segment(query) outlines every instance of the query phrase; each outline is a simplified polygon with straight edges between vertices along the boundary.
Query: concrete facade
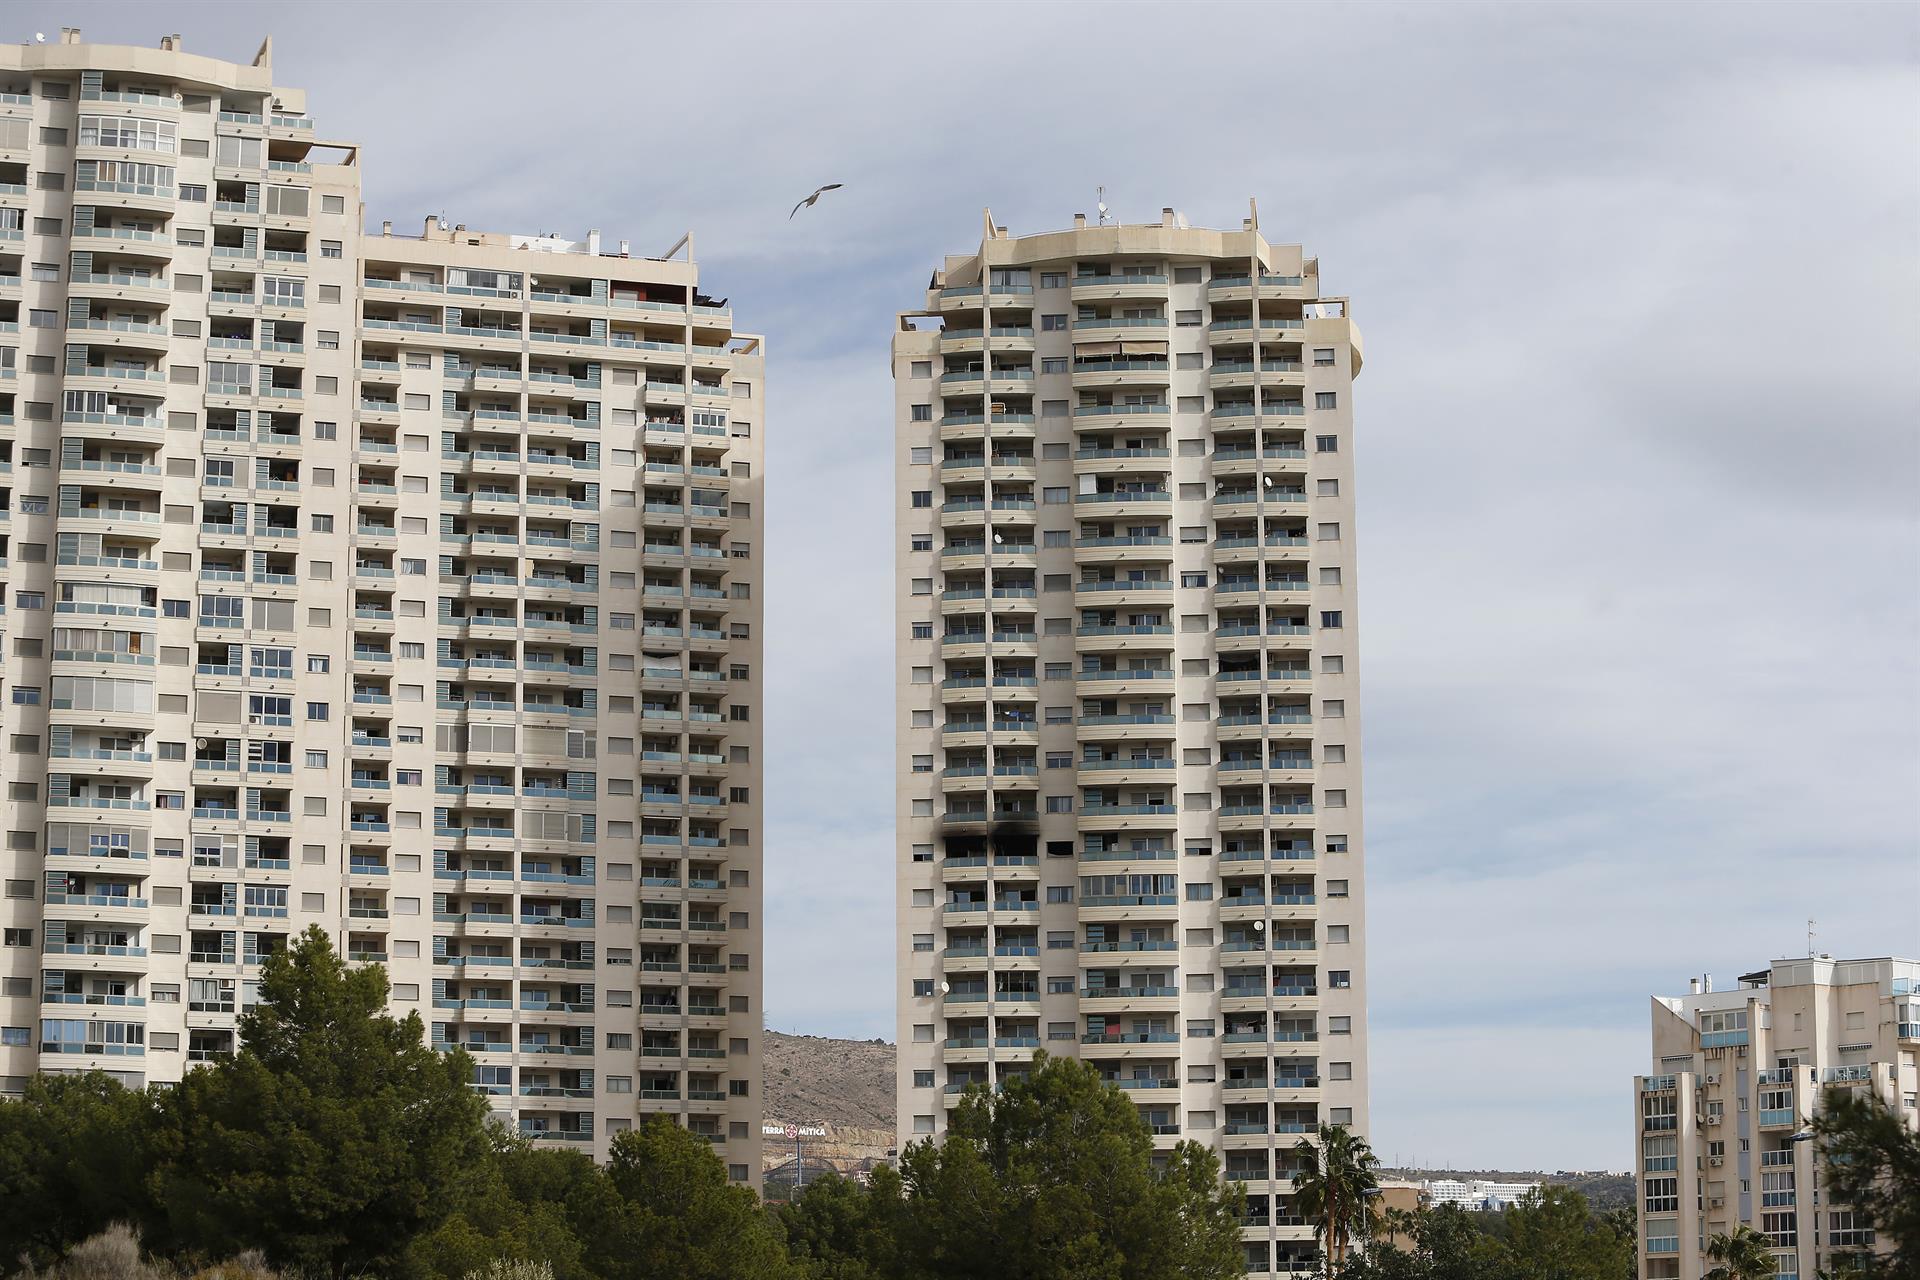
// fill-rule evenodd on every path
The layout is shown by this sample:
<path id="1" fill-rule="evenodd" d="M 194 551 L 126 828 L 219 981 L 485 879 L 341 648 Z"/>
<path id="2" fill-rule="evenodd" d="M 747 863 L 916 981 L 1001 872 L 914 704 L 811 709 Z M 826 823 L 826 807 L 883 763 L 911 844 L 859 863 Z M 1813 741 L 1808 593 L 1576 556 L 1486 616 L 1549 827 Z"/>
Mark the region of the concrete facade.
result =
<path id="1" fill-rule="evenodd" d="M 498 1115 L 533 1136 L 604 1155 L 610 1135 L 658 1111 L 709 1137 L 738 1180 L 759 1181 L 760 1135 L 760 778 L 763 347 L 701 290 L 691 255 L 655 261 L 586 241 L 480 233 L 428 219 L 421 235 L 362 234 L 360 151 L 317 134 L 301 91 L 274 84 L 268 44 L 250 66 L 159 50 L 86 45 L 71 31 L 54 44 L 0 47 L 0 465 L 5 502 L 5 945 L 0 1084 L 15 1089 L 34 1071 L 107 1068 L 131 1082 L 177 1080 L 194 1062 L 229 1052 L 263 956 L 318 923 L 355 962 L 386 964 L 395 1012 L 418 1011 L 434 1044 L 466 1045 Z"/>
<path id="2" fill-rule="evenodd" d="M 1090 225 L 1017 239 L 988 220 L 978 252 L 947 259 L 895 335 L 898 751 L 899 1140 L 938 1136 L 963 1089 L 1023 1071 L 1037 1049 L 1084 1058 L 1133 1094 L 1162 1146 L 1185 1136 L 1214 1145 L 1246 1194 L 1248 1271 L 1306 1271 L 1316 1254 L 1312 1231 L 1290 1204 L 1292 1149 L 1322 1121 L 1367 1128 L 1363 865 L 1351 393 L 1362 354 L 1344 299 L 1322 296 L 1317 263 L 1257 232 L 1192 229 L 1169 209 L 1157 225 Z"/>
<path id="3" fill-rule="evenodd" d="M 1888 1247 L 1858 1224 L 1846 1206 L 1831 1204 L 1809 1126 L 1827 1087 L 1868 1091 L 1900 1109 L 1910 1126 L 1920 1129 L 1920 961 L 1896 958 L 1838 961 L 1824 957 L 1784 960 L 1740 978 L 1736 989 L 1715 992 L 1710 978 L 1696 979 L 1685 997 L 1655 997 L 1652 1004 L 1652 1072 L 1634 1079 L 1633 1118 L 1641 1233 L 1639 1274 L 1647 1280 L 1697 1277 L 1713 1264 L 1703 1258 L 1706 1242 L 1745 1224 L 1767 1235 L 1774 1245 L 1778 1275 L 1806 1280 L 1844 1266 L 1847 1255 Z"/>

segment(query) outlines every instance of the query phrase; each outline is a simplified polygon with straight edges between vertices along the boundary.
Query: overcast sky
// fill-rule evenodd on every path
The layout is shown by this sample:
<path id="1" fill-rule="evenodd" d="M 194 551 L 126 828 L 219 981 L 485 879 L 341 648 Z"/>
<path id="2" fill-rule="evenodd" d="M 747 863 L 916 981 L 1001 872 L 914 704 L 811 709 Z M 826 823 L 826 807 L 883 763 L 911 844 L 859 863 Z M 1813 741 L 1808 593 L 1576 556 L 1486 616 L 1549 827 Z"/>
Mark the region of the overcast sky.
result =
<path id="1" fill-rule="evenodd" d="M 983 205 L 1015 234 L 1065 227 L 1103 184 L 1121 221 L 1151 221 L 1169 204 L 1200 225 L 1237 227 L 1253 196 L 1269 240 L 1304 243 L 1330 292 L 1348 295 L 1368 352 L 1355 400 L 1368 781 L 1373 1140 L 1384 1157 L 1460 1167 L 1628 1168 L 1630 1075 L 1648 1069 L 1648 997 L 1803 951 L 1810 916 L 1822 951 L 1920 954 L 1920 537 L 1915 520 L 1920 394 L 1920 6 L 1814 5 L 879 6 L 355 5 L 13 3 L 7 40 L 77 24 L 91 40 L 148 45 L 179 30 L 189 51 L 245 60 L 271 31 L 280 83 L 306 87 L 320 136 L 362 143 L 368 220 L 414 229 L 429 211 L 486 229 L 604 234 L 658 254 L 691 228 L 707 289 L 732 298 L 739 326 L 769 335 L 768 1021 L 783 1030 L 892 1036 L 891 327 L 943 255 L 977 246 Z M 848 184 L 790 223 L 791 202 L 828 180 Z"/>

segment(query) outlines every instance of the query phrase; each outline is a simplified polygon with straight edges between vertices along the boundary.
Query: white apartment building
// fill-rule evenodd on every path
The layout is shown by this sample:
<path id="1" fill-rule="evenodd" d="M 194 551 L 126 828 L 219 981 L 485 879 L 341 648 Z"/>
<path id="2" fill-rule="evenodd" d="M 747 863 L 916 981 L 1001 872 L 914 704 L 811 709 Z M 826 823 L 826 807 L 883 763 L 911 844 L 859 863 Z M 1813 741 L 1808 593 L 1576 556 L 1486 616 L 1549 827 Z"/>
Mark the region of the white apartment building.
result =
<path id="1" fill-rule="evenodd" d="M 1539 1191 L 1542 1185 L 1537 1182 L 1503 1182 L 1478 1179 L 1432 1179 L 1424 1182 L 1423 1187 L 1430 1206 L 1452 1205 L 1468 1210 L 1497 1210 L 1518 1202 Z"/>
<path id="2" fill-rule="evenodd" d="M 1893 958 L 1836 961 L 1824 956 L 1784 960 L 1740 977 L 1736 989 L 1715 992 L 1710 976 L 1693 980 L 1691 993 L 1652 1001 L 1652 1071 L 1635 1079 L 1633 1102 L 1641 1233 L 1639 1274 L 1646 1280 L 1699 1277 L 1712 1264 L 1703 1257 L 1707 1242 L 1744 1224 L 1765 1234 L 1773 1245 L 1778 1276 L 1808 1279 L 1843 1268 L 1848 1255 L 1887 1247 L 1845 1205 L 1832 1203 L 1809 1126 L 1827 1088 L 1866 1091 L 1899 1108 L 1909 1124 L 1920 1130 L 1920 960 Z"/>
<path id="3" fill-rule="evenodd" d="M 978 252 L 948 258 L 895 335 L 898 739 L 899 1139 L 938 1136 L 962 1090 L 1023 1072 L 1037 1049 L 1082 1057 L 1131 1094 L 1164 1146 L 1184 1136 L 1214 1145 L 1245 1192 L 1249 1272 L 1311 1269 L 1314 1234 L 1290 1201 L 1293 1148 L 1322 1121 L 1367 1128 L 1363 862 L 1351 395 L 1361 347 L 1343 299 L 1322 296 L 1317 262 L 1257 231 L 1194 230 L 1169 209 L 1156 225 L 1093 225 L 1015 238 L 989 220 Z"/>
<path id="4" fill-rule="evenodd" d="M 654 261 L 598 242 L 474 232 L 428 219 L 422 235 L 362 234 L 360 150 L 318 134 L 301 91 L 274 84 L 268 44 L 250 66 L 190 55 L 170 36 L 155 50 L 83 44 L 71 30 L 56 43 L 0 47 L 0 585 L 4 587 L 4 944 L 0 949 L 0 1087 L 16 1090 L 34 1071 L 110 1070 L 131 1084 L 167 1080 L 234 1048 L 236 1015 L 256 994 L 260 960 L 315 923 L 354 961 L 387 966 L 395 1012 L 418 1011 L 434 1044 L 466 1046 L 498 1115 L 529 1135 L 603 1155 L 610 1135 L 657 1111 L 710 1138 L 737 1180 L 759 1181 L 761 616 L 763 348 L 701 291 L 691 255 Z"/>

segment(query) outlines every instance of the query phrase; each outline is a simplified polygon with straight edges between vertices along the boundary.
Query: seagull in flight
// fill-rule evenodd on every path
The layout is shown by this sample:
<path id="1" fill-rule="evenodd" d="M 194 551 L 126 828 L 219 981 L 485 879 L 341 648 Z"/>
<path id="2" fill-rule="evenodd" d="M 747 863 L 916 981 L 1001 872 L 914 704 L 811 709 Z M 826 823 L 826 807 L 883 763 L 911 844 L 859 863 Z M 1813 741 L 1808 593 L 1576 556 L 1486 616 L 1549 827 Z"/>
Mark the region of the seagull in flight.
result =
<path id="1" fill-rule="evenodd" d="M 789 220 L 793 218 L 801 208 L 813 206 L 824 193 L 842 188 L 843 184 L 839 183 L 833 183 L 819 187 L 813 193 L 796 204 L 790 213 Z"/>

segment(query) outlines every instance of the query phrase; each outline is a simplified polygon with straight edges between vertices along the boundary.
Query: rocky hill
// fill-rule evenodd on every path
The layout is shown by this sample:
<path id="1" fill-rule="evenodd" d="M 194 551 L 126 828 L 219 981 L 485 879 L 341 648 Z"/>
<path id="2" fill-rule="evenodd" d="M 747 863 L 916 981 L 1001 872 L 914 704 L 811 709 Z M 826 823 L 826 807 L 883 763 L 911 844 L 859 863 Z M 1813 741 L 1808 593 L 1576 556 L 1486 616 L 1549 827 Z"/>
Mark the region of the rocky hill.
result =
<path id="1" fill-rule="evenodd" d="M 764 1042 L 764 1098 L 766 1115 L 772 1120 L 893 1131 L 895 1109 L 895 1049 L 891 1043 L 818 1037 L 768 1030 Z"/>
<path id="2" fill-rule="evenodd" d="M 809 1036 L 768 1030 L 765 1037 L 763 1091 L 767 1127 L 798 1126 L 804 1130 L 798 1141 L 768 1133 L 762 1161 L 770 1195 L 779 1196 L 781 1186 L 794 1182 L 801 1161 L 808 1179 L 829 1168 L 854 1175 L 892 1154 L 895 1132 L 895 1050 L 892 1043 Z"/>

